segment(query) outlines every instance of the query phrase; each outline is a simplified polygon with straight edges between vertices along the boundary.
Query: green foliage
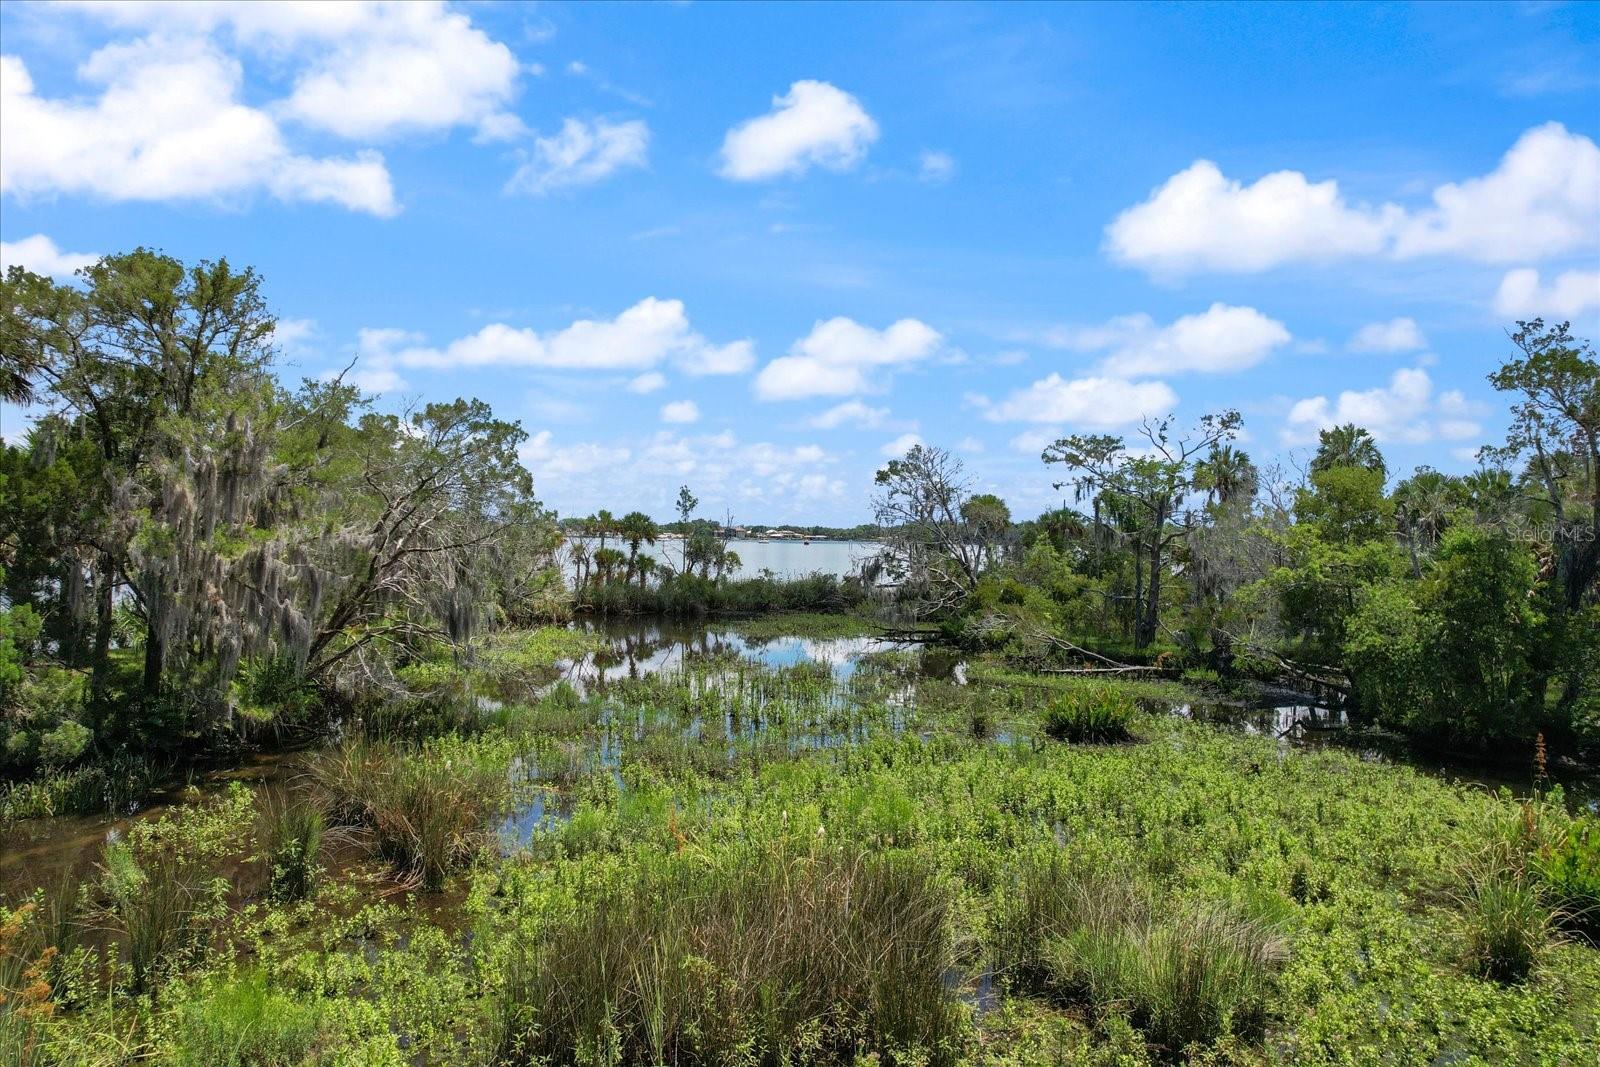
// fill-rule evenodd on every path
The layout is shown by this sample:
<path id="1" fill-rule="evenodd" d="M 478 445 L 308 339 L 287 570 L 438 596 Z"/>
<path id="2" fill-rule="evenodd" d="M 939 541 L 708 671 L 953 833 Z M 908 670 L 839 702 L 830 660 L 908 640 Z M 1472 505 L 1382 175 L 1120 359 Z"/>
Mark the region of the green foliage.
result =
<path id="1" fill-rule="evenodd" d="M 450 872 L 479 854 L 492 838 L 491 824 L 507 815 L 514 795 L 508 771 L 514 754 L 505 738 L 466 739 L 448 736 L 428 740 L 415 749 L 388 742 L 352 741 L 312 758 L 306 770 L 330 819 L 338 824 L 363 826 L 371 832 L 381 854 L 391 861 L 402 879 L 436 891 Z"/>
<path id="2" fill-rule="evenodd" d="M 1546 953 L 1556 926 L 1556 913 L 1547 900 L 1539 882 L 1522 870 L 1496 863 L 1472 872 L 1459 904 L 1466 933 L 1466 955 L 1474 971 L 1484 977 L 1503 982 L 1523 981 Z"/>
<path id="3" fill-rule="evenodd" d="M 1363 703 L 1379 721 L 1411 734 L 1465 746 L 1489 746 L 1508 741 L 1529 744 L 1542 722 L 1546 694 L 1537 668 L 1546 621 L 1535 605 L 1535 564 L 1526 547 L 1501 535 L 1466 525 L 1447 531 L 1441 541 L 1430 570 L 1423 581 L 1372 586 L 1348 624 L 1344 651 Z"/>
<path id="4" fill-rule="evenodd" d="M 1056 740 L 1078 743 L 1104 743 L 1126 741 L 1132 738 L 1131 726 L 1138 713 L 1137 706 L 1125 690 L 1113 685 L 1083 685 L 1070 690 L 1052 700 L 1044 710 L 1042 724 L 1045 733 Z"/>
<path id="5" fill-rule="evenodd" d="M 263 859 L 268 869 L 268 891 L 273 900 L 292 901 L 303 899 L 310 893 L 321 873 L 319 859 L 325 828 L 323 812 L 304 798 L 290 798 L 272 793 L 262 802 L 258 833 Z"/>
<path id="6" fill-rule="evenodd" d="M 955 964 L 950 893 L 929 865 L 912 857 L 871 855 L 824 846 L 809 852 L 782 849 L 758 855 L 731 853 L 709 866 L 688 857 L 645 866 L 636 873 L 607 883 L 543 926 L 538 941 L 512 955 L 504 1006 L 513 1062 L 565 1063 L 774 1062 L 851 1062 L 870 1052 L 895 1062 L 952 1063 L 966 1019 L 945 978 Z"/>
<path id="7" fill-rule="evenodd" d="M 165 1061 L 176 1067 L 297 1067 L 325 1061 L 317 1052 L 332 1028 L 328 1013 L 322 1005 L 299 1001 L 269 987 L 267 975 L 259 970 L 206 986 L 176 1007 L 173 1031 L 175 1039 Z"/>
<path id="8" fill-rule="evenodd" d="M 1560 910 L 1562 917 L 1576 927 L 1592 934 L 1600 931 L 1600 817 L 1586 815 L 1572 820 L 1557 831 L 1554 840 L 1545 843 L 1534 860 L 1533 866 L 1546 891 Z"/>

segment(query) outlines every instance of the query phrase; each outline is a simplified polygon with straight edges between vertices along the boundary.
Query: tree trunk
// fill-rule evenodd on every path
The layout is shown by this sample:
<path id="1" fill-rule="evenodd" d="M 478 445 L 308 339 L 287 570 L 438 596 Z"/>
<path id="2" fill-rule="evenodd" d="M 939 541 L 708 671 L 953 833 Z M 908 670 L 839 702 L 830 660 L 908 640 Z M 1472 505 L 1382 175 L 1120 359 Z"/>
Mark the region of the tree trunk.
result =
<path id="1" fill-rule="evenodd" d="M 94 592 L 96 604 L 96 620 L 92 651 L 91 692 L 93 700 L 98 702 L 104 697 L 108 682 L 109 666 L 109 651 L 113 626 L 112 582 L 113 565 L 108 555 L 102 555 L 97 564 L 94 579 Z"/>
<path id="2" fill-rule="evenodd" d="M 143 682 L 143 691 L 150 696 L 155 696 L 160 692 L 164 667 L 164 646 L 153 625 L 147 628 Z"/>

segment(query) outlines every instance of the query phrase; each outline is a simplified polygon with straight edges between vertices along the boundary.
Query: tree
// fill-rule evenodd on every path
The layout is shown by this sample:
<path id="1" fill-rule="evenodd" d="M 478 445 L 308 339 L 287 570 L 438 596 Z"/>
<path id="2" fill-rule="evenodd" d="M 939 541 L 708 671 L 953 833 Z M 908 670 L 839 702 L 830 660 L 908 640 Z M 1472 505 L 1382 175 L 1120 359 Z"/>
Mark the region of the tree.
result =
<path id="1" fill-rule="evenodd" d="M 978 548 L 985 568 L 991 568 L 998 564 L 1006 550 L 1012 530 L 1011 515 L 1008 507 L 1002 499 L 993 494 L 977 494 L 962 502 L 960 515 L 969 536 Z"/>
<path id="2" fill-rule="evenodd" d="M 1360 467 L 1386 475 L 1386 463 L 1369 431 L 1350 423 L 1319 431 L 1319 449 L 1311 462 L 1311 472 L 1318 472 L 1337 467 Z"/>
<path id="3" fill-rule="evenodd" d="M 1596 578 L 1600 571 L 1600 366 L 1589 343 L 1572 338 L 1569 322 L 1547 329 L 1542 319 L 1520 322 L 1511 339 L 1522 355 L 1510 359 L 1488 379 L 1497 390 L 1521 395 L 1512 408 L 1512 423 L 1503 446 L 1485 453 L 1509 464 L 1521 459 L 1526 465 L 1522 481 L 1533 501 L 1547 518 L 1563 610 L 1573 613 L 1597 598 Z"/>
<path id="4" fill-rule="evenodd" d="M 235 562 L 216 543 L 217 532 L 252 522 L 252 510 L 275 491 L 262 426 L 272 418 L 273 387 L 268 373 L 274 324 L 253 271 L 235 272 L 225 260 L 186 268 L 175 259 L 142 249 L 126 255 L 109 256 L 80 272 L 83 288 L 62 286 L 15 268 L 7 274 L 0 306 L 0 345 L 8 368 L 24 366 L 44 391 L 51 431 L 92 441 L 104 475 L 87 504 L 106 520 L 78 546 L 89 560 L 96 618 L 91 655 L 96 696 L 105 694 L 113 603 L 119 589 L 127 589 L 146 625 L 143 689 L 152 695 L 160 690 L 170 654 L 227 638 L 217 612 L 206 610 Z"/>
<path id="5" fill-rule="evenodd" d="M 1254 496 L 1258 483 L 1258 472 L 1248 454 L 1227 443 L 1217 443 L 1205 459 L 1196 464 L 1194 481 L 1196 489 L 1205 491 L 1208 501 L 1224 507 L 1239 496 L 1247 499 Z"/>
<path id="6" fill-rule="evenodd" d="M 641 545 L 647 543 L 655 546 L 658 536 L 658 529 L 655 522 L 647 515 L 639 511 L 633 511 L 623 516 L 619 523 L 620 534 L 628 546 L 627 573 L 630 578 L 638 571 L 637 563 Z M 644 575 L 640 573 L 640 585 L 644 584 Z"/>
<path id="7" fill-rule="evenodd" d="M 1198 457 L 1233 439 L 1241 423 L 1239 413 L 1231 410 L 1218 415 L 1205 415 L 1193 434 L 1174 438 L 1172 417 L 1144 421 L 1140 429 L 1148 445 L 1138 453 L 1130 451 L 1122 439 L 1111 435 L 1076 435 L 1056 440 L 1041 455 L 1046 464 L 1059 463 L 1077 474 L 1073 480 L 1080 497 L 1092 496 L 1130 518 L 1135 540 L 1135 645 L 1142 650 L 1153 641 L 1158 630 L 1162 583 L 1169 547 L 1189 533 L 1194 520 L 1187 514 L 1175 526 L 1173 522 L 1185 496 L 1194 489 Z"/>
<path id="8" fill-rule="evenodd" d="M 904 595 L 919 602 L 917 609 L 921 614 L 952 610 L 974 593 L 984 563 L 984 547 L 975 542 L 964 510 L 971 501 L 962 462 L 944 449 L 920 444 L 912 446 L 904 457 L 892 460 L 874 476 L 879 491 L 874 500 L 875 518 L 883 530 L 885 572 L 900 582 Z M 995 507 L 981 502 L 972 514 L 990 525 L 1000 517 Z"/>

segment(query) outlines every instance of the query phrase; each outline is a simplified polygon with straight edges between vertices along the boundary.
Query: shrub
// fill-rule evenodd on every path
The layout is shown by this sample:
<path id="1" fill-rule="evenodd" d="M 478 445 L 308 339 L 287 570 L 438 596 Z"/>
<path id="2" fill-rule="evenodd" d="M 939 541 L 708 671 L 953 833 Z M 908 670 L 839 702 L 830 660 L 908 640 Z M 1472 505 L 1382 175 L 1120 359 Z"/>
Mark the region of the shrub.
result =
<path id="1" fill-rule="evenodd" d="M 915 1048 L 933 1064 L 952 1061 L 966 1019 L 949 978 L 956 972 L 948 892 L 927 863 L 914 857 L 827 850 L 807 853 L 779 850 L 754 858 L 729 856 L 711 866 L 680 861 L 638 871 L 599 890 L 543 929 L 535 946 L 516 958 L 507 981 L 506 1031 L 523 1062 L 721 1063 L 854 1062 L 862 1054 L 895 1055 Z"/>
<path id="2" fill-rule="evenodd" d="M 1553 841 L 1543 847 L 1534 862 L 1534 867 L 1555 902 L 1572 925 L 1593 935 L 1600 931 L 1600 817 L 1582 816 L 1571 820 Z"/>
<path id="3" fill-rule="evenodd" d="M 269 989 L 264 973 L 256 972 L 211 989 L 199 998 L 180 1004 L 176 1010 L 175 1042 L 170 1053 L 174 1067 L 296 1067 L 316 1061 L 315 1052 L 329 1030 L 326 1012 L 316 1004 L 303 1003 Z"/>
<path id="4" fill-rule="evenodd" d="M 1128 694 L 1114 685 L 1093 684 L 1071 689 L 1055 699 L 1044 709 L 1043 728 L 1047 735 L 1057 740 L 1078 743 L 1108 743 L 1126 741 L 1132 738 L 1130 727 L 1137 713 L 1136 705 Z"/>

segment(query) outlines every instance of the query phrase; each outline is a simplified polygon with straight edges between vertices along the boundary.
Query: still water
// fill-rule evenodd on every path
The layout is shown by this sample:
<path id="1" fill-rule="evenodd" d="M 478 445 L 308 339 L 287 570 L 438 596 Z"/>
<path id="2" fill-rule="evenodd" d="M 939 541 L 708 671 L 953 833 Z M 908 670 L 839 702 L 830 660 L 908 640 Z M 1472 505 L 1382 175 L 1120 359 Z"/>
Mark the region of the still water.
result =
<path id="1" fill-rule="evenodd" d="M 863 562 L 876 555 L 883 547 L 874 542 L 814 540 L 807 543 L 800 540 L 763 540 L 734 538 L 727 542 L 728 548 L 739 557 L 740 566 L 731 576 L 738 579 L 757 578 L 766 570 L 780 578 L 794 578 L 820 573 L 843 577 L 856 573 Z M 652 546 L 642 546 L 640 551 L 681 570 L 685 540 L 663 540 Z M 618 546 L 613 538 L 607 545 Z"/>

